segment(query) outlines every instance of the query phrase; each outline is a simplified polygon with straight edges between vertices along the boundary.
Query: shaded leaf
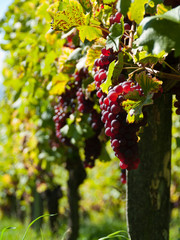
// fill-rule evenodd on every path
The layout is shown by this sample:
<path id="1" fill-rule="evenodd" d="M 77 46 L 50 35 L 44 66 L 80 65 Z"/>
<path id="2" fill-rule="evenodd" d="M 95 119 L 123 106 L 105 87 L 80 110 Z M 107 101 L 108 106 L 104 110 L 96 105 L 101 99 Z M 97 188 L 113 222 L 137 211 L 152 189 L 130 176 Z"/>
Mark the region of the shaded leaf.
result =
<path id="1" fill-rule="evenodd" d="M 123 52 L 120 52 L 118 55 L 118 60 L 115 65 L 113 73 L 113 79 L 117 79 L 122 71 L 124 63 L 123 62 Z"/>
<path id="2" fill-rule="evenodd" d="M 164 51 L 169 52 L 173 49 L 175 49 L 175 56 L 176 56 L 180 55 L 179 35 L 176 33 L 180 33 L 180 6 L 169 11 L 162 15 L 159 15 L 151 17 L 147 17 L 143 20 L 141 24 L 143 27 L 143 32 L 139 39 L 135 42 L 139 45 L 143 46 L 147 46 L 149 52 L 154 53 L 152 54 L 157 54 L 164 50 Z"/>
<path id="3" fill-rule="evenodd" d="M 132 0 L 119 0 L 117 3 L 117 8 L 119 12 L 121 12 L 125 17 L 129 9 L 132 2 Z"/>
<path id="4" fill-rule="evenodd" d="M 110 33 L 107 38 L 106 47 L 107 49 L 112 48 L 113 48 L 114 51 L 118 51 L 119 49 L 120 42 L 122 35 L 123 37 L 124 29 L 123 24 L 119 23 L 114 23 L 110 28 L 110 30 L 109 28 Z"/>

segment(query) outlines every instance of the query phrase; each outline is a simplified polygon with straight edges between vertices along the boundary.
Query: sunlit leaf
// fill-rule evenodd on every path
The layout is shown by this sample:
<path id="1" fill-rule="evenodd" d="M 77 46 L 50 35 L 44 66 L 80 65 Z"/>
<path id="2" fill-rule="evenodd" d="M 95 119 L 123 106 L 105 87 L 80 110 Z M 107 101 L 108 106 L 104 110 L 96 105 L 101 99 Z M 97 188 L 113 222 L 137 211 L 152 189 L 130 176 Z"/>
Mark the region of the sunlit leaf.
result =
<path id="1" fill-rule="evenodd" d="M 148 3 L 148 0 L 134 0 L 131 5 L 128 12 L 128 16 L 131 21 L 133 21 L 134 20 L 138 25 L 141 22 L 144 16 L 145 12 L 145 4 Z"/>
<path id="2" fill-rule="evenodd" d="M 68 75 L 62 74 L 64 73 L 59 73 L 59 75 L 54 76 L 52 80 L 52 87 L 50 91 L 51 96 L 52 95 L 57 95 L 55 94 L 59 95 L 63 93 L 65 89 L 66 84 L 69 80 L 69 79 Z"/>
<path id="3" fill-rule="evenodd" d="M 79 36 L 82 42 L 86 41 L 84 40 L 86 39 L 90 41 L 94 40 L 98 38 L 102 37 L 102 30 L 96 27 L 92 26 L 87 26 L 86 25 L 78 27 L 79 32 Z"/>
<path id="4" fill-rule="evenodd" d="M 110 30 L 109 28 L 110 33 L 107 38 L 106 47 L 107 49 L 112 48 L 115 52 L 119 50 L 120 41 L 122 36 L 123 36 L 124 30 L 123 24 L 119 23 L 114 23 L 110 28 Z"/>
<path id="5" fill-rule="evenodd" d="M 95 59 L 98 59 L 100 57 L 101 51 L 102 50 L 98 49 L 89 48 L 87 52 L 87 54 L 85 66 L 89 68 L 89 70 L 93 70 L 91 69 L 93 68 Z"/>
<path id="6" fill-rule="evenodd" d="M 80 26 L 85 25 L 85 14 L 83 13 L 83 9 L 80 3 L 74 0 L 70 0 L 69 3 L 66 8 L 62 11 L 57 12 L 54 17 L 52 25 L 53 29 L 61 31 L 65 31 L 65 32 L 69 30 L 73 27 L 77 27 Z"/>
<path id="7" fill-rule="evenodd" d="M 105 82 L 101 84 L 101 88 L 103 92 L 108 93 L 108 89 L 112 84 L 112 79 L 110 78 L 112 78 L 115 65 L 115 60 L 112 62 L 111 62 L 109 66 L 107 78 Z"/>
<path id="8" fill-rule="evenodd" d="M 135 78 L 136 82 L 138 82 L 142 89 L 145 95 L 147 95 L 149 93 L 155 92 L 159 91 L 159 90 L 162 85 L 162 81 L 159 81 L 156 77 L 152 78 L 152 76 L 147 75 L 145 71 L 142 72 L 138 74 L 136 74 Z"/>

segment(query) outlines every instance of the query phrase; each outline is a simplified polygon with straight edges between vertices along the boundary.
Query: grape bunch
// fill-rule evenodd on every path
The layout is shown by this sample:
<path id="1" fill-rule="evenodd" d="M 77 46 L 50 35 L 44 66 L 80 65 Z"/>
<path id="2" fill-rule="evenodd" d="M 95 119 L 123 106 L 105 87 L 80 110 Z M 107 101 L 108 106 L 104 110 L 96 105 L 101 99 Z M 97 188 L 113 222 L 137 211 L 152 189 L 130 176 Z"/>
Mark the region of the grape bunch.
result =
<path id="1" fill-rule="evenodd" d="M 99 67 L 99 70 L 96 69 L 96 73 L 94 77 L 97 93 L 97 97 L 99 98 L 99 102 L 102 116 L 101 119 L 104 124 L 105 130 L 105 134 L 110 137 L 111 145 L 114 151 L 116 156 L 120 159 L 120 167 L 127 170 L 136 169 L 138 166 L 140 161 L 138 155 L 138 138 L 136 134 L 139 130 L 140 126 L 144 125 L 145 121 L 143 120 L 137 123 L 127 123 L 127 113 L 124 109 L 122 105 L 123 101 L 125 101 L 125 95 L 133 91 L 138 91 L 139 95 L 143 95 L 142 89 L 137 82 L 133 81 L 126 81 L 126 76 L 121 73 L 118 79 L 118 84 L 114 86 L 110 86 L 108 94 L 102 92 L 101 88 L 101 84 L 106 80 L 108 67 L 110 62 L 117 59 L 117 53 L 114 53 L 111 48 L 107 50 L 103 47 L 102 52 L 100 59 L 95 60 L 95 67 Z"/>
<path id="2" fill-rule="evenodd" d="M 88 113 L 92 111 L 94 103 L 89 99 L 87 99 L 85 98 L 85 94 L 83 92 L 82 88 L 79 88 L 77 92 L 76 93 L 78 104 L 78 111 L 82 113 Z"/>
<path id="3" fill-rule="evenodd" d="M 131 29 L 131 24 L 130 26 L 131 22 L 127 19 L 123 19 L 125 20 L 124 27 L 124 33 L 121 39 L 121 41 L 124 41 L 124 44 L 128 44 L 129 36 L 129 32 Z M 110 26 L 116 23 L 121 24 L 121 20 L 122 14 L 120 12 L 116 12 L 116 14 L 111 16 L 110 15 L 109 22 L 110 22 Z"/>
<path id="4" fill-rule="evenodd" d="M 92 137 L 85 140 L 85 157 L 84 166 L 87 167 L 91 168 L 94 167 L 95 163 L 96 158 L 97 159 L 101 152 L 101 145 L 100 141 L 98 137 L 98 134 L 94 134 L 96 135 Z"/>
<path id="5" fill-rule="evenodd" d="M 70 145 L 70 141 L 67 137 L 63 137 L 63 136 L 61 132 L 62 127 L 64 127 L 66 123 L 66 119 L 70 116 L 70 114 L 74 112 L 76 107 L 76 94 L 79 88 L 81 88 L 82 80 L 87 77 L 87 70 L 84 68 L 83 67 L 80 71 L 73 74 L 74 81 L 69 81 L 66 86 L 65 89 L 65 91 L 59 96 L 58 101 L 58 106 L 57 104 L 54 108 L 55 112 L 55 116 L 53 117 L 54 123 L 55 121 L 56 135 L 60 141 L 61 142 L 67 144 L 65 145 Z"/>
<path id="6" fill-rule="evenodd" d="M 56 135 L 62 144 L 63 143 L 68 146 L 72 146 L 69 138 L 62 135 L 61 129 L 66 125 L 66 119 L 75 111 L 80 111 L 78 112 L 89 114 L 88 121 L 95 133 L 93 137 L 86 139 L 85 144 L 85 158 L 84 167 L 93 167 L 95 160 L 100 154 L 101 146 L 98 136 L 102 129 L 103 125 L 101 121 L 101 116 L 94 108 L 94 102 L 86 98 L 84 93 L 82 87 L 83 80 L 87 79 L 89 76 L 88 72 L 86 68 L 82 68 L 79 72 L 77 72 L 72 75 L 74 81 L 69 81 L 66 86 L 64 92 L 58 98 L 58 104 L 54 107 L 55 111 L 55 116 L 53 117 L 54 123 L 55 121 Z M 92 98 L 95 92 L 91 92 Z"/>
<path id="7" fill-rule="evenodd" d="M 180 115 L 180 88 L 178 88 L 175 90 L 176 100 L 174 103 L 174 107 L 178 109 L 176 109 L 176 114 L 179 115 Z"/>

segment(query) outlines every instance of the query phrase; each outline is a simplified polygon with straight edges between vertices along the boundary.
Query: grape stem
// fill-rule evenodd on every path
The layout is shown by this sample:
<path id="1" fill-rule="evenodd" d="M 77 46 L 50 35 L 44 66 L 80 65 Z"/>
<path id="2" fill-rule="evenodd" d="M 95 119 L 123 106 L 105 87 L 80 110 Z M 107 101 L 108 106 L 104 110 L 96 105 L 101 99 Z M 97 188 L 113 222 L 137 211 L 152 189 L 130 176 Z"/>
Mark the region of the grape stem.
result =
<path id="1" fill-rule="evenodd" d="M 149 72 L 149 73 L 154 74 L 154 75 L 159 77 L 163 79 L 168 79 L 174 81 L 180 81 L 180 75 L 175 74 L 171 74 L 163 72 L 161 72 L 157 70 L 152 69 L 147 67 L 144 68 Z"/>
<path id="2" fill-rule="evenodd" d="M 129 46 L 127 47 L 132 48 L 134 35 L 136 24 L 134 20 L 132 23 L 129 39 Z"/>

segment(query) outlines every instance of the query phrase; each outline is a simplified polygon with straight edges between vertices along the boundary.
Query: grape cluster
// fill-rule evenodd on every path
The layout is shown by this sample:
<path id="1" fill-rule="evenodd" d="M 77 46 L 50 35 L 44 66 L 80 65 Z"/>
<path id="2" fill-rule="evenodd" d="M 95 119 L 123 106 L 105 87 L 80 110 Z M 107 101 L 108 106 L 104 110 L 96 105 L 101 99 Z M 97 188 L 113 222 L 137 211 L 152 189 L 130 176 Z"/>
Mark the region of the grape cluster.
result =
<path id="1" fill-rule="evenodd" d="M 131 29 L 130 21 L 128 19 L 128 22 L 125 21 L 124 26 L 124 33 L 121 39 L 121 41 L 124 41 L 124 44 L 128 44 L 129 36 L 129 34 L 128 34 Z M 121 24 L 121 20 L 122 14 L 120 12 L 116 12 L 116 14 L 111 16 L 110 15 L 109 22 L 110 20 L 110 25 L 112 25 L 116 23 Z M 126 20 L 125 18 L 124 20 Z"/>
<path id="2" fill-rule="evenodd" d="M 138 155 L 138 143 L 137 145 L 138 138 L 136 134 L 141 126 L 146 123 L 143 121 L 138 123 L 134 123 L 128 124 L 126 120 L 127 118 L 127 114 L 122 105 L 123 101 L 125 101 L 125 95 L 133 91 L 137 91 L 141 95 L 143 94 L 142 90 L 138 84 L 133 81 L 126 81 L 126 78 L 124 74 L 120 74 L 119 78 L 118 80 L 119 84 L 110 87 L 108 94 L 102 92 L 101 88 L 101 84 L 106 80 L 108 67 L 110 62 L 117 58 L 117 53 L 113 53 L 112 49 L 102 49 L 102 53 L 99 59 L 95 60 L 95 66 L 99 68 L 94 77 L 96 88 L 102 115 L 101 119 L 104 124 L 105 128 L 105 134 L 110 137 L 111 145 L 114 151 L 116 156 L 120 159 L 120 167 L 127 170 L 136 169 L 138 166 L 140 161 Z"/>
<path id="3" fill-rule="evenodd" d="M 91 168 L 94 167 L 95 163 L 96 158 L 97 159 L 101 152 L 101 145 L 100 141 L 98 137 L 98 134 L 96 134 L 96 135 L 92 137 L 85 140 L 85 157 L 84 166 L 87 167 Z"/>
<path id="4" fill-rule="evenodd" d="M 176 100 L 178 100 L 174 102 L 174 107 L 178 109 L 176 109 L 176 114 L 179 115 L 180 115 L 180 90 L 178 87 L 175 92 L 176 96 Z"/>
<path id="5" fill-rule="evenodd" d="M 76 94 L 78 103 L 78 111 L 82 113 L 88 113 L 92 111 L 94 103 L 89 99 L 87 99 L 85 98 L 85 94 L 83 92 L 82 88 L 79 88 Z"/>
<path id="6" fill-rule="evenodd" d="M 55 111 L 55 115 L 53 119 L 55 123 L 56 131 L 56 135 L 62 144 L 63 143 L 67 145 L 67 146 L 71 146 L 70 139 L 62 135 L 61 130 L 66 124 L 66 119 L 76 110 L 82 113 L 89 114 L 88 121 L 95 133 L 93 137 L 86 139 L 85 144 L 85 161 L 84 163 L 85 167 L 93 167 L 94 165 L 95 159 L 99 156 L 100 152 L 101 146 L 98 136 L 102 129 L 103 125 L 101 121 L 101 116 L 93 107 L 95 103 L 88 98 L 87 100 L 83 91 L 82 86 L 83 80 L 87 79 L 89 76 L 88 72 L 86 68 L 82 68 L 79 72 L 77 72 L 72 75 L 74 81 L 69 81 L 66 86 L 64 91 L 58 99 L 58 105 L 54 106 Z M 92 92 L 92 98 L 95 93 L 96 92 Z"/>
<path id="7" fill-rule="evenodd" d="M 65 126 L 66 122 L 66 120 L 70 115 L 70 114 L 74 112 L 76 107 L 76 94 L 78 90 L 81 86 L 83 78 L 86 78 L 88 73 L 86 69 L 84 68 L 74 74 L 73 75 L 74 81 L 69 81 L 66 86 L 65 89 L 64 93 L 61 94 L 58 99 L 58 105 L 57 105 L 54 107 L 55 111 L 55 116 L 53 117 L 54 123 L 55 121 L 56 135 L 60 141 L 61 142 L 66 144 L 69 145 L 70 143 L 69 139 L 67 137 L 63 137 L 61 132 L 61 128 Z"/>

